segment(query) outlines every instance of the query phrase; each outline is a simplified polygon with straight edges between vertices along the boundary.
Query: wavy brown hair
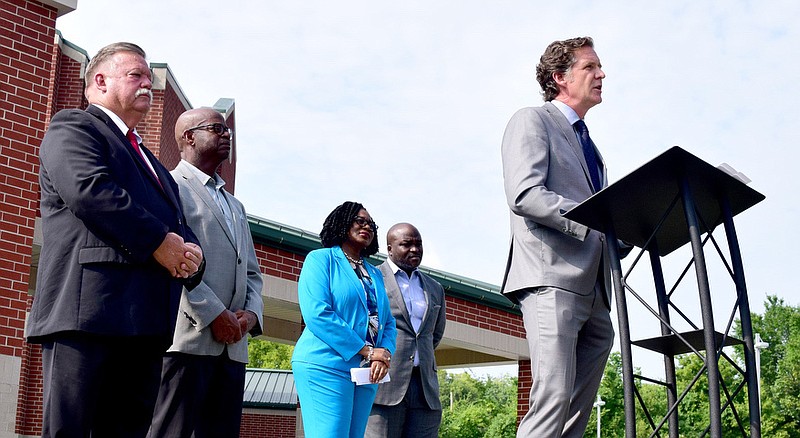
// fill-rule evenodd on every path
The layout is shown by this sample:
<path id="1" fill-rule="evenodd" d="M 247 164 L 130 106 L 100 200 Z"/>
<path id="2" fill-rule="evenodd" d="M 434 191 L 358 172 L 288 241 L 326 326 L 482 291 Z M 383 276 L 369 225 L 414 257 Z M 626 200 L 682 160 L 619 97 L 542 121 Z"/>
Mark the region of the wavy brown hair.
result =
<path id="1" fill-rule="evenodd" d="M 543 97 L 546 102 L 552 101 L 559 94 L 559 90 L 553 76 L 554 73 L 568 73 L 576 61 L 575 52 L 582 47 L 594 47 L 592 37 L 580 37 L 565 40 L 552 42 L 545 50 L 536 69 L 536 78 L 542 89 Z"/>

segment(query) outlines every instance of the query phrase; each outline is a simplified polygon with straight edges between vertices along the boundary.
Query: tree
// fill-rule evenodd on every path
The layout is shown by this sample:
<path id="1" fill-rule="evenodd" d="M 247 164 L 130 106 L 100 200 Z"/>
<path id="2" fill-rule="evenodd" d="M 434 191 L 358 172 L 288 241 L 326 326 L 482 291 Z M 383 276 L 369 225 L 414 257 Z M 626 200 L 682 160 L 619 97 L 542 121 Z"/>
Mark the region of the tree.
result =
<path id="1" fill-rule="evenodd" d="M 255 368 L 261 368 L 291 370 L 291 358 L 293 351 L 293 346 L 269 341 L 257 338 L 253 338 L 249 340 L 248 351 L 248 358 L 249 360 L 248 367 Z"/>
<path id="2" fill-rule="evenodd" d="M 601 437 L 612 437 L 623 436 L 625 431 L 624 390 L 622 376 L 622 363 L 621 352 L 612 352 L 606 365 L 602 382 L 598 393 L 605 404 L 601 408 Z M 662 387 L 652 384 L 642 384 L 636 380 L 635 386 L 644 400 L 646 405 L 651 411 L 652 416 L 660 418 L 666 411 L 666 394 Z M 636 409 L 637 434 L 647 436 L 652 428 L 646 420 L 643 409 L 637 401 Z M 587 428 L 583 436 L 587 438 L 592 438 L 596 436 L 596 418 L 597 410 L 593 409 Z M 638 368 L 635 373 L 639 373 Z"/>
<path id="3" fill-rule="evenodd" d="M 800 437 L 800 307 L 788 305 L 780 298 L 770 294 L 765 302 L 765 311 L 763 315 L 752 314 L 753 332 L 760 334 L 761 338 L 769 344 L 769 348 L 761 351 L 762 436 L 777 437 Z M 737 332 L 741 337 L 741 327 L 737 323 Z"/>
<path id="4" fill-rule="evenodd" d="M 451 374 L 439 370 L 440 396 L 443 408 L 443 418 L 439 433 L 440 438 L 477 438 L 488 437 L 495 438 L 514 437 L 516 429 L 516 410 L 517 378 L 508 377 L 477 379 L 467 373 Z"/>

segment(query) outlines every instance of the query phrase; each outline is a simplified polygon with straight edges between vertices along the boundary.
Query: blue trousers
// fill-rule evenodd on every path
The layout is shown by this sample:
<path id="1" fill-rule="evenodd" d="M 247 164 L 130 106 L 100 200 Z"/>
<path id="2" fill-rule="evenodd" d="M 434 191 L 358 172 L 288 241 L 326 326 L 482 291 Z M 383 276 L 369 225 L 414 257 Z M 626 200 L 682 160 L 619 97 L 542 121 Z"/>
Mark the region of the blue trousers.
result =
<path id="1" fill-rule="evenodd" d="M 292 362 L 292 368 L 301 409 L 304 430 L 306 438 L 363 438 L 373 402 L 377 392 L 377 383 L 358 386 L 351 382 L 349 372 L 303 362 Z"/>

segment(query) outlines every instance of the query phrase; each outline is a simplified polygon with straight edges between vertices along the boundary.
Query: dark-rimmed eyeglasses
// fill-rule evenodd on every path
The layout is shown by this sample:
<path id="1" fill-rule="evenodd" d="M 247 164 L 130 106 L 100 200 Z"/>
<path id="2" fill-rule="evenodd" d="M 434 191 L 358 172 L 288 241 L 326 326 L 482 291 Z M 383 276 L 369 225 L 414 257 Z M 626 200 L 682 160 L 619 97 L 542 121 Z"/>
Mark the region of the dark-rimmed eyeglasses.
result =
<path id="1" fill-rule="evenodd" d="M 214 123 L 212 124 L 202 125 L 188 129 L 184 132 L 188 132 L 202 129 L 204 130 L 211 131 L 220 136 L 229 131 L 231 138 L 233 135 L 233 130 L 227 126 L 221 123 Z"/>
<path id="2" fill-rule="evenodd" d="M 377 224 L 372 220 L 361 216 L 356 216 L 353 220 L 354 223 L 361 227 L 363 227 L 367 225 L 371 228 L 373 232 L 377 232 L 378 228 Z"/>

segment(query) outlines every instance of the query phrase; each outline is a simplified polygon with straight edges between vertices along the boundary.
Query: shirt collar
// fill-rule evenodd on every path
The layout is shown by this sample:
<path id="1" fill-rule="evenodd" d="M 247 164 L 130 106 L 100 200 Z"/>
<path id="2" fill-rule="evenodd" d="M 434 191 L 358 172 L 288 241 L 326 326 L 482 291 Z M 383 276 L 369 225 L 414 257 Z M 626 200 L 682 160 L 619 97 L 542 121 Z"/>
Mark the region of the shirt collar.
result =
<path id="1" fill-rule="evenodd" d="M 570 125 L 572 125 L 580 119 L 575 111 L 571 107 L 564 103 L 555 99 L 550 102 L 567 118 Z"/>
<path id="2" fill-rule="evenodd" d="M 398 267 L 391 259 L 387 257 L 386 261 L 388 262 L 390 268 L 395 275 L 399 274 L 398 273 L 398 272 L 402 272 L 407 275 L 407 273 L 403 270 Z M 416 273 L 418 273 L 418 269 L 416 267 L 412 272 L 411 276 L 412 276 Z"/>
<path id="3" fill-rule="evenodd" d="M 204 186 L 211 183 L 213 187 L 217 190 L 221 189 L 225 185 L 225 181 L 216 173 L 212 176 L 207 175 L 195 166 L 187 161 L 183 159 L 180 160 L 200 182 Z"/>
<path id="4" fill-rule="evenodd" d="M 93 105 L 103 111 L 114 123 L 123 134 L 123 135 L 127 136 L 128 131 L 130 130 L 121 118 L 115 113 L 109 109 L 104 107 L 100 104 L 94 103 Z M 133 128 L 134 135 L 136 136 L 137 142 L 142 143 L 142 139 L 140 135 Z"/>

